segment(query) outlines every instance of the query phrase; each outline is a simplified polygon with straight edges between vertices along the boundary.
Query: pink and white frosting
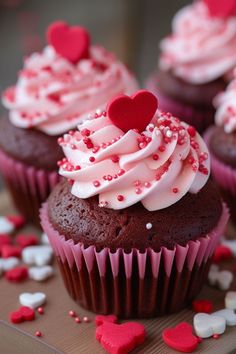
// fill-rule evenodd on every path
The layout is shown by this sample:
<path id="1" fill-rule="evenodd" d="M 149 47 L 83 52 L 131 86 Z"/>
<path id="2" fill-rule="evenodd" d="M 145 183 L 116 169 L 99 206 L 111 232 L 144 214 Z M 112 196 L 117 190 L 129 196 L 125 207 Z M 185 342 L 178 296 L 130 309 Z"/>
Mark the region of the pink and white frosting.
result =
<path id="1" fill-rule="evenodd" d="M 58 140 L 63 149 L 66 157 L 59 163 L 61 175 L 72 181 L 72 194 L 83 199 L 99 195 L 99 206 L 114 209 L 123 209 L 140 201 L 146 209 L 151 211 L 165 208 L 175 203 L 188 193 L 197 193 L 208 181 L 210 164 L 208 150 L 203 140 L 194 128 L 168 114 L 157 111 L 152 121 L 143 132 L 139 133 L 136 129 L 130 129 L 125 133 L 113 124 L 105 111 L 79 126 L 78 130 L 71 132 Z"/>
<path id="2" fill-rule="evenodd" d="M 35 128 L 49 135 L 58 135 L 64 133 L 77 126 L 77 124 L 87 119 L 89 114 L 97 109 L 104 109 L 106 102 L 114 96 L 123 93 L 132 94 L 138 87 L 136 80 L 128 70 L 115 56 L 99 46 L 90 46 L 90 57 L 87 59 L 81 59 L 77 64 L 73 64 L 58 54 L 56 52 L 52 46 L 47 46 L 42 53 L 35 53 L 28 57 L 25 61 L 23 70 L 19 73 L 19 77 L 15 86 L 10 88 L 5 91 L 2 98 L 4 106 L 10 110 L 9 117 L 11 121 L 15 126 L 23 128 Z"/>
<path id="3" fill-rule="evenodd" d="M 228 86 L 225 92 L 221 93 L 215 98 L 214 103 L 217 109 L 215 117 L 215 122 L 217 126 L 223 127 L 223 128 L 226 133 L 231 133 L 236 132 L 236 79 L 234 79 Z"/>
<path id="4" fill-rule="evenodd" d="M 162 70 L 170 70 L 178 77 L 192 84 L 202 84 L 210 82 L 222 76 L 229 74 L 236 64 L 236 16 L 230 16 L 226 18 L 215 17 L 211 16 L 210 12 L 206 4 L 202 1 L 197 1 L 192 4 L 181 9 L 175 16 L 173 20 L 173 34 L 166 38 L 161 43 L 161 47 L 162 53 L 159 65 Z"/>

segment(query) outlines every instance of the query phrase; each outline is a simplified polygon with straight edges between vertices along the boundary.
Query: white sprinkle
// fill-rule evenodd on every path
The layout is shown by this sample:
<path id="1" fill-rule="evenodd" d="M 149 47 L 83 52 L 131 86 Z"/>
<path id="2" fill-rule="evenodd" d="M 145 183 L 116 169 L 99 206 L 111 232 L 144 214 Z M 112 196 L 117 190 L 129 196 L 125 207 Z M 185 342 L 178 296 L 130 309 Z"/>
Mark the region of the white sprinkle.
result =
<path id="1" fill-rule="evenodd" d="M 171 138 L 173 134 L 171 130 L 167 130 L 166 133 L 166 137 Z"/>
<path id="2" fill-rule="evenodd" d="M 150 230 L 152 227 L 152 223 L 147 223 L 146 225 L 146 229 Z"/>

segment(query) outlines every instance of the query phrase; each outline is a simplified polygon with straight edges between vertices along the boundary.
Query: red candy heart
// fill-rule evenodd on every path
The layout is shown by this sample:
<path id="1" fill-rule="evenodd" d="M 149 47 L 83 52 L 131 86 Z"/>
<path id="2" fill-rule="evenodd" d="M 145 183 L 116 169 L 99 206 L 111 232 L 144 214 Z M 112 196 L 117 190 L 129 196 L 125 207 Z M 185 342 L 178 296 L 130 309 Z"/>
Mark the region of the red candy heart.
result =
<path id="1" fill-rule="evenodd" d="M 19 215 L 8 215 L 7 217 L 8 221 L 10 221 L 15 227 L 17 229 L 21 228 L 25 223 L 25 218 L 23 216 Z"/>
<path id="2" fill-rule="evenodd" d="M 17 267 L 7 271 L 5 274 L 6 279 L 11 282 L 20 282 L 28 278 L 28 270 L 27 268 L 23 266 L 18 266 L 20 267 Z"/>
<path id="3" fill-rule="evenodd" d="M 194 351 L 197 347 L 199 343 L 199 338 L 194 335 L 193 334 L 193 330 L 192 326 L 185 322 L 182 322 L 174 328 L 169 328 L 165 329 L 162 333 L 162 337 L 165 343 L 170 347 L 176 350 L 186 353 L 190 353 Z"/>
<path id="4" fill-rule="evenodd" d="M 95 322 L 96 326 L 99 326 L 105 323 L 106 322 L 113 323 L 117 323 L 117 317 L 114 315 L 109 315 L 105 316 L 103 315 L 99 315 L 95 317 Z"/>
<path id="5" fill-rule="evenodd" d="M 140 132 L 144 131 L 146 127 L 152 119 L 158 107 L 158 101 L 155 95 L 148 91 L 144 90 L 140 90 L 130 97 L 126 95 L 122 95 L 117 97 L 108 104 L 107 111 L 108 115 L 111 121 L 119 128 L 123 131 L 126 132 L 131 129 L 136 129 Z"/>
<path id="6" fill-rule="evenodd" d="M 214 252 L 213 259 L 213 263 L 218 263 L 232 258 L 233 257 L 233 253 L 232 253 L 231 249 L 226 246 L 222 245 L 218 245 L 215 250 Z"/>
<path id="7" fill-rule="evenodd" d="M 89 52 L 90 38 L 88 32 L 82 27 L 77 26 L 71 27 L 65 22 L 58 21 L 51 24 L 48 29 L 47 33 L 47 37 L 48 41 L 54 48 L 57 53 L 71 62 L 75 64 L 81 59 L 89 57 Z"/>
<path id="8" fill-rule="evenodd" d="M 16 242 L 20 247 L 24 248 L 29 246 L 33 246 L 38 244 L 38 240 L 37 236 L 33 235 L 27 235 L 21 234 L 16 237 Z"/>
<path id="9" fill-rule="evenodd" d="M 35 311 L 32 309 L 28 307 L 24 306 L 21 306 L 17 311 L 13 312 L 10 314 L 10 318 L 11 322 L 17 324 L 26 321 L 31 321 L 35 319 Z"/>
<path id="10" fill-rule="evenodd" d="M 209 10 L 211 16 L 225 19 L 229 17 L 234 16 L 236 15 L 236 0 L 225 0 L 227 1 L 219 0 L 203 0 L 204 2 L 207 6 Z"/>
<path id="11" fill-rule="evenodd" d="M 17 257 L 20 258 L 21 256 L 21 247 L 12 245 L 3 245 L 1 248 L 2 257 L 5 258 L 13 257 Z"/>
<path id="12" fill-rule="evenodd" d="M 129 352 L 134 349 L 138 345 L 143 343 L 145 338 L 145 329 L 143 325 L 138 323 L 132 322 L 128 322 L 120 325 L 108 322 L 104 322 L 103 324 L 97 327 L 96 332 L 96 338 L 101 344 L 104 348 L 107 351 L 111 354 L 124 354 Z"/>
<path id="13" fill-rule="evenodd" d="M 199 312 L 206 313 L 212 313 L 213 309 L 213 303 L 211 301 L 207 300 L 195 300 L 192 305 L 193 309 L 194 312 L 199 313 Z"/>

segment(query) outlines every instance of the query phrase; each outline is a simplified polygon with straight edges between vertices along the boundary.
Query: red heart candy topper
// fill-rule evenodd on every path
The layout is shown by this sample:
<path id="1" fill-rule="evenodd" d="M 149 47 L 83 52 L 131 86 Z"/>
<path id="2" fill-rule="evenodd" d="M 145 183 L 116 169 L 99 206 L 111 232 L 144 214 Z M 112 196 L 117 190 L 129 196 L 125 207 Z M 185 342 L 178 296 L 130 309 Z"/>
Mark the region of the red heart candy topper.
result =
<path id="1" fill-rule="evenodd" d="M 109 103 L 107 109 L 107 113 L 109 118 L 113 123 L 115 125 L 123 131 L 126 132 L 132 129 L 136 129 L 140 132 L 144 131 L 145 129 L 152 119 L 158 107 L 158 101 L 155 95 L 148 91 L 144 90 L 140 90 L 130 97 L 126 95 L 122 95 L 115 98 Z"/>
<path id="2" fill-rule="evenodd" d="M 216 17 L 224 19 L 226 19 L 229 17 L 236 16 L 236 0 L 203 0 L 203 1 L 206 5 L 208 8 L 209 12 L 212 17 Z"/>
<path id="3" fill-rule="evenodd" d="M 48 27 L 47 34 L 47 39 L 49 44 L 54 48 L 57 53 L 75 65 L 79 60 L 90 57 L 89 56 L 90 36 L 88 32 L 85 28 L 79 26 L 75 26 L 71 27 L 66 23 L 62 21 L 58 21 L 53 23 Z"/>

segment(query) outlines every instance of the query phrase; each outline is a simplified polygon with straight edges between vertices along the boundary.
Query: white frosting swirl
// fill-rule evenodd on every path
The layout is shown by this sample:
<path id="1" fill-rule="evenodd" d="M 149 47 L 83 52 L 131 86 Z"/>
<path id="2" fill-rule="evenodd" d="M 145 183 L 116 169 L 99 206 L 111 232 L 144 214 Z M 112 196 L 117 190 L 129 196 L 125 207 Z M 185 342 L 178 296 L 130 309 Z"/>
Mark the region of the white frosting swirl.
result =
<path id="1" fill-rule="evenodd" d="M 33 127 L 49 135 L 56 135 L 64 133 L 73 128 L 79 123 L 87 119 L 89 114 L 97 109 L 104 109 L 107 101 L 119 94 L 125 93 L 130 94 L 137 90 L 138 86 L 136 81 L 127 68 L 110 53 L 100 46 L 92 46 L 90 49 L 90 58 L 81 60 L 75 65 L 74 65 L 56 53 L 52 46 L 47 46 L 42 53 L 35 53 L 25 60 L 24 67 L 19 76 L 16 86 L 6 90 L 3 96 L 3 105 L 10 110 L 9 117 L 12 123 L 17 126 L 23 128 Z"/>
<path id="2" fill-rule="evenodd" d="M 151 211 L 166 208 L 180 200 L 187 193 L 197 193 L 205 184 L 209 176 L 209 170 L 210 164 L 208 150 L 203 140 L 193 127 L 191 127 L 168 114 L 163 113 L 158 111 L 146 130 L 141 134 L 134 130 L 129 130 L 126 134 L 112 123 L 105 113 L 95 119 L 90 120 L 79 126 L 79 130 L 65 135 L 59 141 L 64 151 L 66 158 L 59 162 L 61 175 L 73 181 L 72 194 L 83 199 L 99 194 L 99 205 L 114 209 L 123 209 L 140 201 L 146 209 Z"/>
<path id="3" fill-rule="evenodd" d="M 202 84 L 210 82 L 222 76 L 226 75 L 233 69 L 236 64 L 236 17 L 229 17 L 224 19 L 211 16 L 207 7 L 202 1 L 197 1 L 192 4 L 180 10 L 175 16 L 173 20 L 173 34 L 162 41 L 161 44 L 162 53 L 160 61 L 160 68 L 163 70 L 171 70 L 175 75 L 192 84 Z"/>

